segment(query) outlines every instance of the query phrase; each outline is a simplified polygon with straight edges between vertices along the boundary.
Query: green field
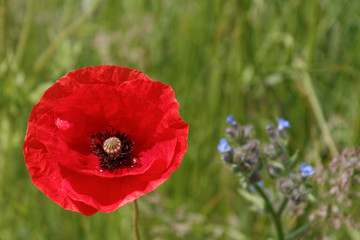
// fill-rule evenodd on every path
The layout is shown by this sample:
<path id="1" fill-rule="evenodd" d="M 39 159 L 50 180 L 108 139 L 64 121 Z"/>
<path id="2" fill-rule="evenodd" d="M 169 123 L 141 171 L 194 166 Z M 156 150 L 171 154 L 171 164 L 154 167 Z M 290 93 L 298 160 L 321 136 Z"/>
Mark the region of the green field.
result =
<path id="1" fill-rule="evenodd" d="M 98 213 L 90 217 L 64 210 L 48 198 L 33 185 L 24 162 L 22 146 L 31 109 L 46 89 L 67 72 L 87 66 L 107 64 L 124 66 L 140 70 L 153 79 L 170 85 L 175 91 L 182 117 L 190 126 L 187 152 L 180 166 L 167 181 L 154 191 L 137 199 L 140 210 L 140 232 L 142 239 L 276 239 L 276 233 L 270 218 L 256 210 L 238 194 L 239 181 L 222 162 L 216 147 L 226 128 L 225 119 L 231 112 L 241 124 L 254 124 L 257 139 L 266 138 L 265 126 L 275 122 L 275 117 L 285 117 L 292 125 L 289 131 L 291 152 L 300 149 L 300 159 L 312 165 L 327 164 L 335 152 L 347 147 L 360 145 L 360 0 L 287 0 L 197 0 L 193 1 L 149 0 L 118 1 L 114 0 L 44 1 L 1 0 L 0 5 L 0 239 L 52 240 L 75 239 L 132 239 L 132 205 L 127 205 L 111 213 Z M 303 239 L 318 239 L 316 233 L 331 239 L 360 239 L 360 232 L 343 225 L 337 230 L 329 228 L 324 221 L 324 229 L 315 229 L 313 234 Z M 288 217 L 286 221 L 288 230 L 307 222 L 307 218 Z M 360 200 L 355 200 L 349 211 L 359 212 Z"/>

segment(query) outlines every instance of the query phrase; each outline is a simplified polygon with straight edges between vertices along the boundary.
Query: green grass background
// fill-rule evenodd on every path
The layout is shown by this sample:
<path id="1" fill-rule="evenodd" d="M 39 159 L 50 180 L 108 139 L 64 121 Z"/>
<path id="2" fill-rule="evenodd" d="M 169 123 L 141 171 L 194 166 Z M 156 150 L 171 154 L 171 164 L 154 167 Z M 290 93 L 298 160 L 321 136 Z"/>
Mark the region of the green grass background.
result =
<path id="1" fill-rule="evenodd" d="M 216 148 L 219 138 L 224 136 L 226 115 L 232 113 L 241 124 L 254 123 L 257 138 L 265 137 L 264 127 L 278 116 L 284 117 L 290 121 L 291 150 L 301 149 L 300 157 L 310 165 L 328 161 L 331 155 L 323 138 L 324 134 L 316 116 L 309 92 L 304 81 L 308 77 L 315 91 L 327 124 L 338 148 L 359 145 L 360 141 L 360 1 L 354 0 L 174 0 L 134 0 L 130 1 L 100 0 L 65 1 L 1 0 L 0 51 L 0 239 L 132 239 L 132 210 L 131 203 L 111 213 L 98 213 L 90 217 L 64 210 L 49 199 L 32 184 L 23 159 L 22 145 L 31 108 L 39 99 L 44 91 L 63 75 L 72 70 L 92 65 L 115 64 L 141 70 L 153 79 L 171 85 L 180 104 L 181 116 L 190 126 L 187 152 L 179 169 L 159 188 L 139 199 L 141 236 L 145 239 L 266 239 L 276 234 L 269 218 L 252 210 L 237 192 L 239 185 L 236 179 L 222 163 Z M 360 234 L 344 227 L 330 235 L 330 239 L 349 239 Z M 294 221 L 289 221 L 288 228 L 295 227 Z"/>

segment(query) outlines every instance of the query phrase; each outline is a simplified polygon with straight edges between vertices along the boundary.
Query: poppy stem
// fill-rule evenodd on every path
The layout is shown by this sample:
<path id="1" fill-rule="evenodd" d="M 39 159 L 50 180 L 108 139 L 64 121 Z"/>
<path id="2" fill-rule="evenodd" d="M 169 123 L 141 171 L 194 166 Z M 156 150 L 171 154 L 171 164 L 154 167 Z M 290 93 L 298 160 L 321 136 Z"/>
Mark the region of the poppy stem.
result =
<path id="1" fill-rule="evenodd" d="M 139 213 L 138 208 L 137 201 L 136 198 L 133 202 L 133 227 L 134 239 L 136 240 L 140 240 L 139 232 L 137 224 L 138 222 L 138 217 Z"/>

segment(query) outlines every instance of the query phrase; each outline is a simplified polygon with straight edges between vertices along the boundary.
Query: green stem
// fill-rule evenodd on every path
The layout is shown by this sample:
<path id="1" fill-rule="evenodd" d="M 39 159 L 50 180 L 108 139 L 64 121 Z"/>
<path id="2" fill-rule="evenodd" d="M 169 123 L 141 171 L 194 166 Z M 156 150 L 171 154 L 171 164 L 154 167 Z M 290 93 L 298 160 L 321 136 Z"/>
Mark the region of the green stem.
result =
<path id="1" fill-rule="evenodd" d="M 13 61 L 11 66 L 11 70 L 16 70 L 20 65 L 23 57 L 26 44 L 31 27 L 34 13 L 35 5 L 35 1 L 33 0 L 29 0 L 27 3 L 27 8 L 20 37 L 17 47 L 15 57 Z"/>
<path id="2" fill-rule="evenodd" d="M 288 201 L 288 198 L 284 198 L 277 212 L 277 214 L 280 218 L 282 214 L 282 213 L 287 205 Z"/>
<path id="3" fill-rule="evenodd" d="M 5 61 L 7 58 L 7 51 L 6 47 L 7 43 L 6 44 L 7 32 L 7 27 L 6 23 L 7 19 L 7 0 L 3 0 L 1 8 L 1 23 L 0 44 L 1 53 L 0 53 Z"/>
<path id="4" fill-rule="evenodd" d="M 133 229 L 134 239 L 136 240 L 140 240 L 138 226 L 138 218 L 139 212 L 138 208 L 137 201 L 136 198 L 133 202 Z"/>
<path id="5" fill-rule="evenodd" d="M 301 63 L 303 82 L 305 91 L 311 107 L 315 115 L 315 117 L 320 127 L 324 140 L 328 147 L 332 156 L 338 155 L 338 151 L 331 135 L 326 121 L 324 115 L 321 105 L 316 94 L 312 79 L 309 74 L 307 70 L 311 68 L 316 49 L 318 32 L 319 8 L 319 3 L 316 1 L 311 1 L 311 12 L 309 12 L 309 16 L 308 20 L 311 27 L 309 30 L 307 45 L 306 49 L 306 57 L 305 62 Z"/>
<path id="6" fill-rule="evenodd" d="M 279 240 L 285 240 L 283 231 L 280 217 L 275 211 L 273 206 L 271 202 L 267 196 L 262 189 L 262 188 L 255 184 L 254 186 L 257 191 L 263 198 L 265 202 L 266 206 L 267 206 L 274 221 Z"/>
<path id="7" fill-rule="evenodd" d="M 306 94 L 309 100 L 311 106 L 319 125 L 323 135 L 324 140 L 328 147 L 332 155 L 333 156 L 337 155 L 338 151 L 331 135 L 320 104 L 316 94 L 314 88 L 310 74 L 305 71 L 303 75 L 303 81 Z"/>
<path id="8" fill-rule="evenodd" d="M 55 39 L 41 55 L 38 59 L 35 64 L 34 71 L 35 74 L 41 70 L 47 61 L 48 59 L 52 54 L 58 47 L 68 36 L 72 34 L 79 28 L 90 18 L 97 8 L 101 2 L 100 0 L 96 0 L 91 7 L 88 12 L 87 12 L 73 23 L 61 32 Z"/>
<path id="9" fill-rule="evenodd" d="M 65 7 L 64 6 L 64 11 L 63 15 L 62 20 L 61 28 L 63 28 L 68 24 L 71 14 L 72 7 L 74 0 L 66 0 Z"/>

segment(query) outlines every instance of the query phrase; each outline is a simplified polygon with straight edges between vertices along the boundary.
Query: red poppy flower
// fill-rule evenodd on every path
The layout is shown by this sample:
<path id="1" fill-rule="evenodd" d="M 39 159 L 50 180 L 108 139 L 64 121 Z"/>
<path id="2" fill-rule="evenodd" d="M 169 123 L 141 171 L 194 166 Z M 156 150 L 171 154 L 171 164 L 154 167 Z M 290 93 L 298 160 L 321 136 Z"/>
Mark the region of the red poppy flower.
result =
<path id="1" fill-rule="evenodd" d="M 117 66 L 96 66 L 72 71 L 60 79 L 44 93 L 40 100 L 32 109 L 23 148 L 26 164 L 33 182 L 39 189 L 55 202 L 64 208 L 90 216 L 98 211 L 110 212 L 153 190 L 166 180 L 179 165 L 187 147 L 188 126 L 180 117 L 178 111 L 179 105 L 175 98 L 174 92 L 168 85 L 154 81 L 139 71 Z"/>

